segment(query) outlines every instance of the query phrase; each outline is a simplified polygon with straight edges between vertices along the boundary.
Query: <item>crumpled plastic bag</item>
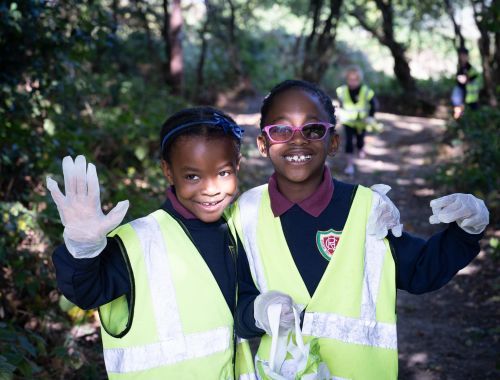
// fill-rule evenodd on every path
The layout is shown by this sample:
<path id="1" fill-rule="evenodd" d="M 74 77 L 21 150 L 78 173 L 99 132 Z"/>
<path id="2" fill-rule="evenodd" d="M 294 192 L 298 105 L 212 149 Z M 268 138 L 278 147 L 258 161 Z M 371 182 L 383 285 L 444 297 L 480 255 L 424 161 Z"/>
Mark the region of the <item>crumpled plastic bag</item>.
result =
<path id="1" fill-rule="evenodd" d="M 299 313 L 296 308 L 293 309 L 295 318 L 295 335 L 291 332 L 286 336 L 278 335 L 279 323 L 279 317 L 281 313 L 281 304 L 273 304 L 268 309 L 268 317 L 270 322 L 272 334 L 272 341 L 269 361 L 257 359 L 260 363 L 264 372 L 258 374 L 259 379 L 268 380 L 330 380 L 332 377 L 327 366 L 322 360 L 320 354 L 320 347 L 318 338 L 314 338 L 306 344 L 304 344 L 300 327 L 300 320 Z"/>

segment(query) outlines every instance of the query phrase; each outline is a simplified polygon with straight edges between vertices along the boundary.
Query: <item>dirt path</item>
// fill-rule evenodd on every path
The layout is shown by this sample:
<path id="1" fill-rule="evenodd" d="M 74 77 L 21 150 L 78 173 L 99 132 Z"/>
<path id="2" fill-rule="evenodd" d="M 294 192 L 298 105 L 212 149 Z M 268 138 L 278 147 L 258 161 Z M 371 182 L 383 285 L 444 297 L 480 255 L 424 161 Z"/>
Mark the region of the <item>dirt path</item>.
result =
<path id="1" fill-rule="evenodd" d="M 400 379 L 500 379 L 499 338 L 499 296 L 495 296 L 495 290 L 499 289 L 498 270 L 491 258 L 483 253 L 441 290 L 424 295 L 414 296 L 402 291 L 398 291 L 398 328 Z M 381 134 L 367 137 L 366 142 L 367 157 L 356 161 L 357 173 L 352 177 L 344 177 L 345 155 L 341 152 L 328 163 L 335 177 L 346 182 L 358 183 L 368 186 L 377 183 L 389 184 L 394 189 L 388 194 L 400 210 L 405 231 L 427 238 L 444 227 L 428 224 L 430 214 L 429 201 L 444 194 L 436 193 L 430 181 L 436 166 L 438 141 L 444 130 L 444 121 L 436 119 L 408 117 L 379 113 L 376 117 L 387 126 Z M 244 159 L 242 163 L 242 189 L 266 182 L 272 170 L 267 160 L 260 158 L 255 146 L 259 116 L 255 114 L 235 114 L 237 121 L 246 127 L 244 146 Z"/>

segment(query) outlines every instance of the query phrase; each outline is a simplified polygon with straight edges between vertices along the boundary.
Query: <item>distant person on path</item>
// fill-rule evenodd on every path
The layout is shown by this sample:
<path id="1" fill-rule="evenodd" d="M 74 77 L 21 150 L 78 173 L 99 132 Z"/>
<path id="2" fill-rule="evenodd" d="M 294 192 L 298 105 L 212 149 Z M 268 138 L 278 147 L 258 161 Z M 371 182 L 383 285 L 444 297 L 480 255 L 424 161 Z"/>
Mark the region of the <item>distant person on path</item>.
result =
<path id="1" fill-rule="evenodd" d="M 346 70 L 345 75 L 346 85 L 339 86 L 336 90 L 337 98 L 340 104 L 340 123 L 344 125 L 345 135 L 345 152 L 347 155 L 347 165 L 344 172 L 349 175 L 353 175 L 355 171 L 354 162 L 354 150 L 353 139 L 356 138 L 357 156 L 363 159 L 366 154 L 364 150 L 364 140 L 367 126 L 375 123 L 374 115 L 378 108 L 378 103 L 373 90 L 363 83 L 363 73 L 359 67 L 355 66 L 351 66 Z"/>
<path id="2" fill-rule="evenodd" d="M 238 290 L 247 294 L 258 293 L 253 283 L 241 244 L 227 223 L 224 211 L 237 194 L 237 174 L 239 167 L 242 130 L 229 116 L 211 107 L 196 107 L 182 110 L 171 116 L 162 126 L 160 141 L 161 168 L 170 185 L 164 202 L 155 212 L 118 227 L 127 212 L 129 201 L 122 201 L 106 215 L 102 214 L 96 168 L 82 156 L 63 158 L 65 196 L 61 193 L 56 182 L 48 177 L 47 186 L 57 206 L 64 228 L 64 245 L 57 248 L 53 256 L 58 286 L 66 297 L 84 309 L 99 308 L 105 365 L 110 379 L 162 380 L 167 379 L 251 379 L 253 375 L 253 362 L 248 342 L 237 340 L 233 328 Z"/>
<path id="3" fill-rule="evenodd" d="M 241 195 L 234 206 L 233 221 L 244 245 L 254 280 L 262 294 L 253 299 L 248 297 L 238 303 L 238 316 L 253 312 L 257 326 L 265 330 L 256 356 L 256 370 L 262 377 L 263 366 L 270 358 L 271 332 L 267 312 L 271 305 L 282 304 L 279 329 L 290 329 L 291 311 L 296 308 L 303 310 L 302 331 L 306 340 L 318 337 L 320 356 L 336 379 L 396 379 L 398 374 L 398 352 L 396 324 L 396 290 L 401 289 L 417 294 L 433 291 L 443 286 L 462 268 L 466 266 L 480 251 L 479 242 L 489 221 L 489 213 L 483 201 L 469 194 L 453 194 L 432 200 L 428 209 L 421 212 L 430 215 L 429 223 L 446 223 L 444 229 L 426 240 L 403 231 L 398 210 L 386 194 L 391 187 L 377 184 L 371 188 L 342 182 L 333 177 L 325 162 L 328 156 L 336 155 L 339 145 L 339 137 L 335 131 L 336 118 L 332 100 L 316 85 L 305 81 L 287 80 L 274 87 L 261 106 L 261 133 L 257 139 L 259 153 L 273 164 L 274 172 L 267 184 L 251 189 Z M 256 326 L 239 326 L 250 330 Z M 241 336 L 248 337 L 245 331 Z"/>
<path id="4" fill-rule="evenodd" d="M 460 118 L 463 114 L 466 108 L 474 110 L 478 108 L 479 97 L 479 93 L 481 85 L 481 79 L 480 75 L 472 66 L 469 62 L 469 51 L 463 47 L 458 50 L 458 65 L 456 77 L 456 84 L 453 89 L 451 98 L 453 106 L 453 115 L 454 119 Z"/>

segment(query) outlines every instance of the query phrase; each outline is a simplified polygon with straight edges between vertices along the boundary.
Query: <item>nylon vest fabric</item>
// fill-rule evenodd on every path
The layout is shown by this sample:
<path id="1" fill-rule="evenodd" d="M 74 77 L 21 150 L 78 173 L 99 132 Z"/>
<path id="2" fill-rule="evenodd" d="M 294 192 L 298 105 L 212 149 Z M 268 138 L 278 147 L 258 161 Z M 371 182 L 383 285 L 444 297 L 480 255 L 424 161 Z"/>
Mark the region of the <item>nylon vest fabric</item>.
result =
<path id="1" fill-rule="evenodd" d="M 348 218 L 334 254 L 313 296 L 310 296 L 292 257 L 284 236 L 279 217 L 275 218 L 272 213 L 267 184 L 242 194 L 234 211 L 234 222 L 243 241 L 255 282 L 260 291 L 276 290 L 289 294 L 295 302 L 306 307 L 303 324 L 303 333 L 306 341 L 314 336 L 319 338 L 321 356 L 328 366 L 333 376 L 340 379 L 397 379 L 397 355 L 395 265 L 387 240 L 378 240 L 366 233 L 366 224 L 371 211 L 372 198 L 380 195 L 359 185 Z M 261 359 L 268 360 L 271 339 L 267 335 L 262 338 L 257 355 Z M 263 370 L 257 366 L 257 373 Z"/>
<path id="2" fill-rule="evenodd" d="M 467 73 L 468 77 L 476 75 L 475 79 L 471 81 L 468 81 L 465 87 L 466 87 L 466 91 L 465 102 L 466 104 L 477 103 L 479 100 L 479 94 L 481 87 L 480 73 L 476 72 L 472 67 Z"/>
<path id="3" fill-rule="evenodd" d="M 117 228 L 111 235 L 118 235 L 125 251 L 132 282 L 131 308 L 123 296 L 99 308 L 106 370 L 110 379 L 123 379 L 150 380 L 171 378 L 176 379 L 234 379 L 233 354 L 233 320 L 232 315 L 213 275 L 201 256 L 179 223 L 163 210 L 159 210 L 149 215 Z M 252 374 L 252 365 L 248 366 L 248 354 L 239 354 L 247 363 L 241 363 L 240 367 Z M 237 348 L 249 352 L 248 342 L 240 342 Z"/>
<path id="4" fill-rule="evenodd" d="M 370 106 L 369 102 L 374 97 L 374 91 L 365 85 L 362 85 L 359 92 L 357 102 L 352 101 L 349 91 L 348 86 L 344 85 L 339 87 L 338 87 L 336 91 L 338 99 L 342 101 L 342 107 L 340 110 L 340 120 L 342 124 L 355 128 L 363 129 L 367 126 L 365 121 L 369 114 Z"/>

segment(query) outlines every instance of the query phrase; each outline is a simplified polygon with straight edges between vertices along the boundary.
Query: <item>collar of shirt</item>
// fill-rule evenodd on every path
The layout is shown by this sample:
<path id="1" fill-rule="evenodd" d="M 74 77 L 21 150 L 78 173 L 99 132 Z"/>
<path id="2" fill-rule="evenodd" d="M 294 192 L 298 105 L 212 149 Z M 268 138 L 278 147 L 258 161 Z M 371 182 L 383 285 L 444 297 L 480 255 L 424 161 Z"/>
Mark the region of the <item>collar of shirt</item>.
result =
<path id="1" fill-rule="evenodd" d="M 170 201 L 175 211 L 178 213 L 184 218 L 189 220 L 193 219 L 197 219 L 197 217 L 181 204 L 177 198 L 174 191 L 174 189 L 172 186 L 168 188 L 167 193 L 167 197 Z"/>
<path id="2" fill-rule="evenodd" d="M 326 165 L 324 165 L 323 180 L 313 194 L 312 194 L 307 198 L 297 203 L 295 203 L 287 199 L 278 189 L 276 178 L 276 174 L 274 173 L 269 180 L 268 188 L 270 198 L 271 208 L 275 217 L 281 216 L 296 204 L 304 211 L 312 216 L 317 217 L 326 209 L 332 198 L 334 190 L 334 186 L 330 171 Z"/>

